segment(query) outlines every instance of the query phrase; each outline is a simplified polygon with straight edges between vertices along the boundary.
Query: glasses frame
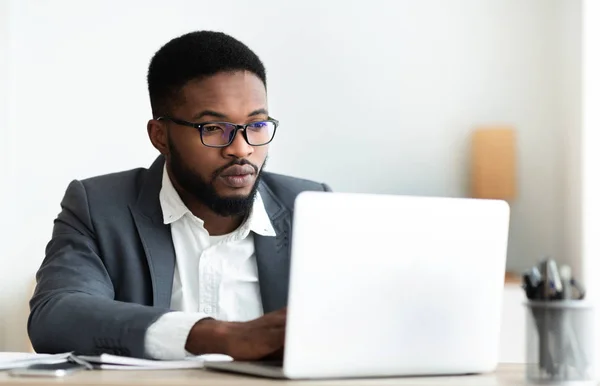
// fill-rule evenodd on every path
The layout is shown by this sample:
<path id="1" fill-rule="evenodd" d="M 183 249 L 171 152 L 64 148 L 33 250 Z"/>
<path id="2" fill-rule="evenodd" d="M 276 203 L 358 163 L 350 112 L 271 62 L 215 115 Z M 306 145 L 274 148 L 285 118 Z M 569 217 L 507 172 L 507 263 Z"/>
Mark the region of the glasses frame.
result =
<path id="1" fill-rule="evenodd" d="M 155 119 L 158 121 L 169 121 L 178 125 L 181 125 L 196 128 L 199 132 L 201 141 L 204 146 L 215 148 L 224 148 L 230 146 L 237 136 L 238 131 L 242 131 L 242 135 L 244 139 L 249 145 L 254 147 L 266 145 L 273 141 L 279 124 L 279 121 L 270 117 L 268 119 L 250 123 L 241 125 L 223 121 L 214 121 L 198 123 L 195 123 L 167 116 L 161 116 Z M 235 126 L 234 132 L 227 144 L 221 145 L 209 145 L 204 142 L 202 131 L 203 127 L 211 124 L 226 124 Z M 270 122 L 274 124 L 273 134 L 268 142 L 259 145 L 251 144 L 247 136 L 247 127 L 260 122 Z"/>

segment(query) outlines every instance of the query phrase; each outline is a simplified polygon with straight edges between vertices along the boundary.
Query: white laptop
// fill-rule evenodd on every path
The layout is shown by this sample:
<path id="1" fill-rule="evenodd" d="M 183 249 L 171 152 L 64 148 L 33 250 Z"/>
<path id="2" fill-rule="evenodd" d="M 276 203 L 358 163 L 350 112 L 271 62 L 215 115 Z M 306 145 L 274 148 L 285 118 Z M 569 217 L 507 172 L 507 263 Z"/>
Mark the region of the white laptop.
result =
<path id="1" fill-rule="evenodd" d="M 282 363 L 240 362 L 206 362 L 206 368 L 279 378 L 308 379 L 466 374 L 494 371 L 498 361 L 502 299 L 509 224 L 509 207 L 504 201 L 452 198 L 415 197 L 351 193 L 304 192 L 296 200 L 293 227 L 290 280 L 284 359 Z"/>

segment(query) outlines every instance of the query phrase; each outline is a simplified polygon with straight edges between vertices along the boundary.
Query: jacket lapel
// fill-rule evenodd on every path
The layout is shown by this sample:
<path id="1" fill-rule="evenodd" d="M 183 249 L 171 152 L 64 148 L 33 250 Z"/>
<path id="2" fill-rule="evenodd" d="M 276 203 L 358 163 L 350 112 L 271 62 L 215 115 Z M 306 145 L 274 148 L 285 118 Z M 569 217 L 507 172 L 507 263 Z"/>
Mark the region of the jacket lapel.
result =
<path id="1" fill-rule="evenodd" d="M 162 175 L 164 163 L 164 159 L 161 155 L 152 165 L 146 175 L 136 205 L 130 205 L 130 209 L 140 237 L 147 259 L 152 282 L 153 298 L 154 307 L 169 308 L 170 306 L 175 263 L 175 253 L 171 235 L 170 226 L 163 223 L 162 212 L 160 206 L 159 194 L 162 184 Z"/>
<path id="2" fill-rule="evenodd" d="M 276 233 L 276 237 L 254 235 L 255 249 L 260 289 L 263 307 L 265 313 L 277 310 L 287 305 L 288 296 L 290 261 L 290 250 L 291 214 L 278 200 L 263 181 L 259 188 L 265 207 Z"/>

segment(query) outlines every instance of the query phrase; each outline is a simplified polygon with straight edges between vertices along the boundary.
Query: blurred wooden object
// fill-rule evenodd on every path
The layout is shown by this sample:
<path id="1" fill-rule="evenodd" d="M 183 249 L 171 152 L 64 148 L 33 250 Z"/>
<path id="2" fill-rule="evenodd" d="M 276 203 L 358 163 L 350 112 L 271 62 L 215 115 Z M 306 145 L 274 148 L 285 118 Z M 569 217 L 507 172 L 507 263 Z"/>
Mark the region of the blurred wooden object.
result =
<path id="1" fill-rule="evenodd" d="M 515 198 L 517 193 L 516 178 L 516 140 L 515 130 L 510 127 L 482 127 L 474 131 L 472 141 L 472 158 L 471 195 L 475 198 L 511 200 Z"/>
<path id="2" fill-rule="evenodd" d="M 522 279 L 521 275 L 520 275 L 516 273 L 507 271 L 506 273 L 505 271 L 505 284 L 521 284 Z"/>

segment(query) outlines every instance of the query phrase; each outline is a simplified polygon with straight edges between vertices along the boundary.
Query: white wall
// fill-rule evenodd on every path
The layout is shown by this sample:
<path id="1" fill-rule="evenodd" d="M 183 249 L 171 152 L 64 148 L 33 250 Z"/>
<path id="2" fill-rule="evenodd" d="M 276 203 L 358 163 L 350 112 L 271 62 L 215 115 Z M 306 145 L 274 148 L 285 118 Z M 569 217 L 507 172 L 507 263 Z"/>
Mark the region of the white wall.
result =
<path id="1" fill-rule="evenodd" d="M 0 181 L 4 181 L 0 186 L 0 213 L 7 213 L 9 197 L 5 182 L 9 180 L 8 162 L 10 161 L 8 155 L 9 149 L 8 142 L 8 94 L 7 90 L 9 77 L 8 68 L 8 34 L 8 1 L 0 0 Z M 0 351 L 4 345 L 5 327 L 5 319 L 6 308 L 2 307 L 6 304 L 6 287 L 8 283 L 4 284 L 4 278 L 5 274 L 0 274 Z M 2 221 L 0 224 L 0 239 L 0 256 L 5 256 L 8 250 L 8 245 L 10 226 L 9 221 Z M 0 272 L 5 271 L 4 260 L 0 259 Z"/>
<path id="2" fill-rule="evenodd" d="M 600 146 L 600 28 L 598 24 L 600 18 L 600 3 L 593 1 L 584 1 L 584 39 L 583 43 L 585 59 L 583 63 L 583 110 L 582 143 L 583 217 L 583 264 L 588 291 L 600 299 L 600 283 L 597 275 L 600 270 L 600 212 L 600 154 L 598 150 Z"/>
<path id="3" fill-rule="evenodd" d="M 170 38 L 193 29 L 221 29 L 243 40 L 261 56 L 267 66 L 271 113 L 283 123 L 271 151 L 270 170 L 326 181 L 336 190 L 452 196 L 467 195 L 469 131 L 479 124 L 508 123 L 519 129 L 519 198 L 513 204 L 508 268 L 522 270 L 546 253 L 564 260 L 563 216 L 564 183 L 563 130 L 568 126 L 559 99 L 562 84 L 556 74 L 564 68 L 559 61 L 565 47 L 555 43 L 563 28 L 559 3 L 542 0 L 495 0 L 347 1 L 343 2 L 211 1 L 139 1 L 11 0 L 10 42 L 0 39 L 0 53 L 8 46 L 13 71 L 6 96 L 9 100 L 8 133 L 11 137 L 8 164 L 15 164 L 10 186 L 15 189 L 14 200 L 10 202 L 12 235 L 0 256 L 0 282 L 11 291 L 0 303 L 0 311 L 12 333 L 6 336 L 5 349 L 23 348 L 25 304 L 32 277 L 43 256 L 60 200 L 69 180 L 150 164 L 156 153 L 145 136 L 145 124 L 150 115 L 144 75 L 151 55 Z"/>
<path id="4" fill-rule="evenodd" d="M 582 248 L 582 210 L 581 206 L 582 184 L 582 163 L 581 152 L 582 130 L 582 68 L 583 64 L 582 51 L 582 1 L 561 1 L 559 11 L 561 15 L 557 43 L 562 51 L 557 63 L 560 69 L 557 73 L 560 84 L 559 102 L 561 114 L 560 124 L 562 128 L 562 139 L 564 143 L 563 153 L 564 161 L 564 205 L 563 209 L 564 219 L 561 223 L 562 227 L 561 231 L 565 241 L 565 252 L 572 264 L 575 276 L 582 278 L 582 264 L 581 260 Z"/>
<path id="5" fill-rule="evenodd" d="M 583 239 L 582 244 L 582 251 L 583 279 L 587 286 L 588 297 L 596 307 L 596 348 L 600 348 L 600 282 L 597 280 L 600 267 L 600 136 L 600 2 L 592 0 L 584 0 L 583 25 L 583 99 L 582 138 L 580 143 L 582 152 L 582 198 L 581 203 Z M 597 353 L 597 365 L 598 375 L 600 375 L 600 349 Z"/>

